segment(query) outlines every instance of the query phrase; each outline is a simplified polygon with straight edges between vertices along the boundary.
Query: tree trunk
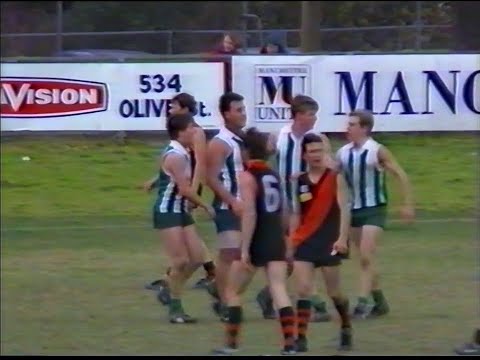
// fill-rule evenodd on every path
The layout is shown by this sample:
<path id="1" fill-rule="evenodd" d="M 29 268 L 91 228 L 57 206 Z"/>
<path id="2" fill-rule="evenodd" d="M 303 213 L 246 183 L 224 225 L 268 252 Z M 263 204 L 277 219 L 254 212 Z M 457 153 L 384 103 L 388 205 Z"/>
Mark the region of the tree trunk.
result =
<path id="1" fill-rule="evenodd" d="M 321 41 L 321 34 L 320 29 L 322 21 L 322 1 L 302 1 L 301 4 L 302 8 L 301 15 L 301 50 L 306 53 L 320 51 L 322 50 Z"/>
<path id="2" fill-rule="evenodd" d="M 456 42 L 455 40 L 457 50 L 464 50 L 473 51 L 480 50 L 480 26 L 478 18 L 480 13 L 480 2 L 476 1 L 456 1 L 451 3 L 455 10 L 456 20 L 455 28 Z"/>

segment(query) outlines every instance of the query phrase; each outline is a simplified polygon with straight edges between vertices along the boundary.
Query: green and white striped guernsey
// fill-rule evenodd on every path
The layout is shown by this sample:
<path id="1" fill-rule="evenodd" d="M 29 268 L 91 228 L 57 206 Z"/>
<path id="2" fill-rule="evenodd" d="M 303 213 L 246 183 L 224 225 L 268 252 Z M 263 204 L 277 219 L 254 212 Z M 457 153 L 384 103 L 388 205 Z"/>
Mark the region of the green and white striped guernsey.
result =
<path id="1" fill-rule="evenodd" d="M 350 191 L 351 205 L 351 209 L 355 210 L 387 204 L 387 193 L 385 177 L 385 171 L 381 166 L 378 159 L 378 152 L 381 145 L 370 137 L 360 148 L 355 147 L 353 142 L 348 144 L 339 149 L 336 156 L 341 165 L 342 172 L 343 172 Z"/>
<path id="2" fill-rule="evenodd" d="M 157 211 L 161 213 L 184 213 L 188 212 L 188 200 L 179 194 L 177 185 L 175 184 L 170 175 L 163 168 L 159 173 L 159 186 L 157 198 L 155 205 Z M 162 155 L 163 161 L 170 154 L 179 154 L 185 157 L 185 172 L 190 180 L 192 177 L 192 165 L 189 152 L 186 148 L 177 141 L 173 140 L 170 143 L 164 151 Z"/>
<path id="3" fill-rule="evenodd" d="M 238 199 L 240 199 L 240 194 L 238 186 L 238 173 L 243 171 L 244 167 L 241 154 L 241 150 L 243 145 L 243 141 L 240 137 L 229 130 L 225 127 L 221 127 L 219 133 L 213 138 L 219 139 L 226 143 L 230 149 L 230 154 L 226 159 L 219 174 L 219 179 L 223 185 L 232 195 Z M 230 208 L 228 204 L 224 202 L 216 195 L 215 195 L 212 206 L 217 210 L 226 210 Z"/>

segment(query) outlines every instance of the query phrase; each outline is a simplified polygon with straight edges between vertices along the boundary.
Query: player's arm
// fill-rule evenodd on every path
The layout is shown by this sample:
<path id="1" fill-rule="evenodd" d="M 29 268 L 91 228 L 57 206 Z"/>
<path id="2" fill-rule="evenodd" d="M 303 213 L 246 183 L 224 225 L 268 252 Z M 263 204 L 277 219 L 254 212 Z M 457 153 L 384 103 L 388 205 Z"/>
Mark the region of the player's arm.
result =
<path id="1" fill-rule="evenodd" d="M 290 211 L 290 213 L 286 215 L 288 220 L 288 228 L 287 226 L 288 232 L 289 234 L 293 233 L 298 227 L 300 225 L 301 217 L 299 209 L 297 207 L 297 209 Z"/>
<path id="2" fill-rule="evenodd" d="M 257 187 L 256 182 L 253 176 L 247 172 L 243 172 L 239 174 L 239 188 L 241 197 L 245 204 L 242 216 L 241 235 L 241 244 L 242 256 L 248 255 L 253 234 L 254 234 L 257 219 L 256 206 L 256 197 Z"/>
<path id="3" fill-rule="evenodd" d="M 205 209 L 210 212 L 211 208 L 206 204 L 203 201 L 198 195 L 196 191 L 190 183 L 190 180 L 186 174 L 185 170 L 189 165 L 187 159 L 180 155 L 176 154 L 169 154 L 164 158 L 163 165 L 164 169 L 169 172 L 178 189 L 179 194 L 187 199 L 196 205 Z"/>
<path id="4" fill-rule="evenodd" d="M 159 177 L 158 172 L 156 175 L 145 182 L 144 182 L 142 187 L 144 191 L 149 192 L 159 185 Z M 162 168 L 162 158 L 163 157 L 159 156 L 158 164 L 158 169 L 161 170 Z"/>
<path id="5" fill-rule="evenodd" d="M 323 146 L 324 144 L 325 157 L 325 161 L 327 168 L 328 168 L 335 171 L 335 172 L 339 172 L 339 163 L 336 157 L 333 153 L 331 143 L 329 139 L 325 134 L 321 133 L 320 132 L 319 136 L 322 140 Z"/>
<path id="6" fill-rule="evenodd" d="M 207 166 L 207 175 L 206 173 L 207 184 L 220 199 L 231 206 L 236 203 L 236 198 L 225 188 L 219 179 L 219 175 L 228 155 L 229 157 L 229 150 L 227 145 L 222 140 L 212 139 L 209 143 L 207 149 L 207 156 L 206 160 Z"/>
<path id="7" fill-rule="evenodd" d="M 348 238 L 350 226 L 351 216 L 349 205 L 349 194 L 346 182 L 342 174 L 337 174 L 337 201 L 340 211 L 340 223 L 339 236 L 337 241 L 334 245 L 334 249 L 338 252 L 343 253 L 348 250 Z"/>
<path id="8" fill-rule="evenodd" d="M 289 234 L 292 234 L 300 225 L 301 221 L 301 217 L 300 210 L 301 212 L 300 197 L 300 192 L 299 192 L 301 184 L 299 183 L 297 187 L 296 186 L 297 192 L 292 197 L 289 204 L 290 208 L 289 221 Z M 304 173 L 301 173 L 295 178 L 290 179 L 290 183 L 291 182 L 299 181 L 299 176 Z"/>
<path id="9" fill-rule="evenodd" d="M 155 176 L 143 183 L 143 184 L 141 187 L 144 191 L 149 192 L 155 188 L 158 184 L 159 176 L 157 175 Z"/>
<path id="10" fill-rule="evenodd" d="M 408 177 L 405 171 L 399 164 L 391 152 L 385 147 L 381 146 L 378 153 L 379 161 L 381 165 L 399 181 L 404 202 L 404 212 L 406 212 L 404 215 L 409 218 L 413 216 L 413 204 L 414 206 L 412 188 Z"/>
<path id="11" fill-rule="evenodd" d="M 200 185 L 205 183 L 206 167 L 206 153 L 207 149 L 205 132 L 200 128 L 195 128 L 194 142 L 193 146 L 195 157 L 196 164 L 192 182 L 192 186 L 197 192 Z"/>
<path id="12" fill-rule="evenodd" d="M 338 149 L 335 155 L 336 168 L 335 170 L 339 173 L 343 171 L 342 167 L 341 156 L 341 149 Z"/>

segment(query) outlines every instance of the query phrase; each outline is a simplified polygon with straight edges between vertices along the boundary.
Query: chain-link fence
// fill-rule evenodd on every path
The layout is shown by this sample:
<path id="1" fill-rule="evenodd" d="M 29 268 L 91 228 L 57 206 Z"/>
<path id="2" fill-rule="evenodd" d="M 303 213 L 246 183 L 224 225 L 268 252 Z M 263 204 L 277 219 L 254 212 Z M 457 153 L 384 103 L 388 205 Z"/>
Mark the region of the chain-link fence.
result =
<path id="1" fill-rule="evenodd" d="M 155 54 L 191 54 L 208 52 L 217 39 L 223 34 L 225 30 L 186 30 L 182 31 L 127 31 L 121 32 L 41 33 L 2 34 L 2 56 L 49 56 L 67 49 L 111 49 L 132 50 Z M 439 25 L 437 26 L 395 26 L 352 28 L 328 28 L 319 30 L 322 34 L 322 49 L 329 52 L 380 51 L 446 50 L 452 47 L 452 38 L 449 26 Z M 287 47 L 294 53 L 299 52 L 300 42 L 300 30 L 296 29 L 289 30 L 280 29 L 278 30 L 249 30 L 242 32 L 246 38 L 244 51 L 248 53 L 258 53 L 264 38 L 273 32 L 281 34 Z"/>
<path id="2" fill-rule="evenodd" d="M 138 51 L 154 54 L 197 54 L 211 51 L 226 30 L 238 32 L 245 53 L 257 53 L 267 37 L 274 32 L 293 53 L 299 52 L 301 37 L 301 17 L 298 4 L 286 13 L 284 2 L 271 2 L 241 1 L 234 4 L 215 5 L 211 2 L 198 3 L 188 2 L 163 2 L 157 5 L 145 2 L 124 2 L 100 2 L 90 1 L 82 2 L 48 1 L 50 8 L 21 6 L 13 1 L 4 1 L 2 5 L 2 22 L 1 49 L 2 57 L 33 56 L 52 56 L 65 50 L 94 49 L 112 49 Z M 391 52 L 433 50 L 447 50 L 453 48 L 453 30 L 451 17 L 442 2 L 428 2 L 417 1 L 407 5 L 402 2 L 345 2 L 341 10 L 349 11 L 347 15 L 338 15 L 339 9 L 326 0 L 325 10 L 335 21 L 318 21 L 322 50 L 328 52 L 386 51 Z M 160 8 L 170 9 L 171 15 L 157 18 Z M 65 10 L 65 3 L 74 3 L 73 8 Z"/>

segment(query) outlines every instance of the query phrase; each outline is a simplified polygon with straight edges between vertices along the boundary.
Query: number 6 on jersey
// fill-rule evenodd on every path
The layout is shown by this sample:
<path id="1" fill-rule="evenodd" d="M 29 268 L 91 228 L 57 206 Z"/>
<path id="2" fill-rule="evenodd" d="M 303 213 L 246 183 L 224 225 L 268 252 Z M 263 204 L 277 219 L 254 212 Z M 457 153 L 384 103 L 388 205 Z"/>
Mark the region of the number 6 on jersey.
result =
<path id="1" fill-rule="evenodd" d="M 280 210 L 281 204 L 280 185 L 277 178 L 272 175 L 265 175 L 261 178 L 264 195 L 264 204 L 266 212 L 272 213 Z"/>

